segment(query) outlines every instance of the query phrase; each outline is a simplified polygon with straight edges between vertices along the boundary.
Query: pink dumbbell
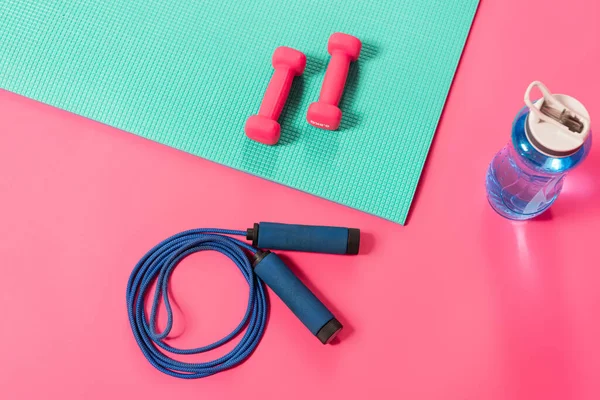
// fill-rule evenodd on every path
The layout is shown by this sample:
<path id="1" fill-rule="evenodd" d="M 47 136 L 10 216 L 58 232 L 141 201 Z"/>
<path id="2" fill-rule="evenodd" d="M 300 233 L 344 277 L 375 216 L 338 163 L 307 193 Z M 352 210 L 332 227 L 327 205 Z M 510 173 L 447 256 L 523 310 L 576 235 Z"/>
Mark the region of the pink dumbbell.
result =
<path id="1" fill-rule="evenodd" d="M 312 125 L 319 128 L 329 130 L 335 130 L 339 127 L 342 116 L 342 111 L 337 107 L 342 96 L 349 68 L 350 62 L 356 61 L 359 57 L 362 45 L 361 41 L 357 37 L 342 33 L 334 33 L 330 38 L 328 44 L 328 51 L 331 55 L 331 59 L 328 66 L 320 93 L 319 101 L 311 104 L 307 113 L 307 121 Z"/>
<path id="2" fill-rule="evenodd" d="M 277 121 L 284 106 L 288 96 L 292 83 L 294 77 L 301 75 L 304 71 L 306 64 L 306 56 L 302 53 L 294 49 L 287 47 L 278 47 L 275 51 L 272 58 L 272 64 L 275 70 L 267 89 L 261 105 L 258 114 L 249 117 L 246 122 L 245 129 L 247 136 L 251 139 L 267 145 L 273 145 L 277 143 L 280 137 L 280 125 Z"/>

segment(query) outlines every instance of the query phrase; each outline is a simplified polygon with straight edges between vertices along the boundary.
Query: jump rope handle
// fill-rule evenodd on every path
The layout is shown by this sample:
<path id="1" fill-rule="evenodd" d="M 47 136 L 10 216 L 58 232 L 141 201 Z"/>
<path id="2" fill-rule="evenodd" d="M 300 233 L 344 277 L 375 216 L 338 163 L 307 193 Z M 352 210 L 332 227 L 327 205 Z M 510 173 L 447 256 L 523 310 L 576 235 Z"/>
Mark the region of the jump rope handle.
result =
<path id="1" fill-rule="evenodd" d="M 343 326 L 317 297 L 302 283 L 276 254 L 269 251 L 260 251 L 256 256 L 253 266 L 255 272 L 275 293 L 313 334 L 324 344 L 328 343 L 342 330 Z"/>
<path id="2" fill-rule="evenodd" d="M 346 254 L 353 255 L 358 254 L 360 242 L 360 230 L 352 228 L 287 224 L 267 222 L 254 223 L 254 227 L 247 230 L 247 239 L 252 241 L 252 245 L 258 248 L 265 249 L 299 251 L 333 254 Z"/>

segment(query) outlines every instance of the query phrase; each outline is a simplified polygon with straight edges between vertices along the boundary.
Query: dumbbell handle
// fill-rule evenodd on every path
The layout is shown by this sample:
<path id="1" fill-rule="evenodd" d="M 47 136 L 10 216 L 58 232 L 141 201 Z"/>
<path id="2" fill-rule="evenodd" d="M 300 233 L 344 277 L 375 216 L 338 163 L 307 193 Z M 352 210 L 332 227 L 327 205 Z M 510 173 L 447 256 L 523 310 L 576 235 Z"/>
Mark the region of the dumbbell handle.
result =
<path id="1" fill-rule="evenodd" d="M 319 101 L 320 102 L 337 106 L 342 96 L 348 73 L 351 60 L 348 55 L 340 51 L 338 51 L 333 53 L 326 71 L 320 94 Z"/>
<path id="2" fill-rule="evenodd" d="M 285 104 L 291 88 L 294 76 L 293 71 L 285 67 L 281 66 L 276 68 L 268 86 L 259 110 L 259 114 L 273 120 L 277 120 L 281 113 Z"/>

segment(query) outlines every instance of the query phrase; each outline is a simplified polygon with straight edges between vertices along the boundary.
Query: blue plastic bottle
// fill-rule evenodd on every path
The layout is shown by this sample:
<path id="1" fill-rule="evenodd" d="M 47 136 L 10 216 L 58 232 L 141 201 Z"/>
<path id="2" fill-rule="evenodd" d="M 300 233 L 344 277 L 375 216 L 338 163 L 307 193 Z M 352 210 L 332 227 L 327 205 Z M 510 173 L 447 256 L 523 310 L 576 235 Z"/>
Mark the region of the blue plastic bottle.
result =
<path id="1" fill-rule="evenodd" d="M 512 126 L 512 139 L 493 159 L 489 166 L 486 178 L 487 197 L 491 205 L 500 215 L 513 220 L 525 220 L 538 216 L 550 207 L 561 192 L 563 181 L 567 173 L 581 163 L 589 152 L 592 142 L 589 114 L 582 104 L 571 96 L 551 94 L 541 82 L 533 82 L 526 91 L 525 98 L 526 106 L 517 115 Z M 530 99 L 530 91 L 537 86 L 544 96 L 533 104 Z"/>

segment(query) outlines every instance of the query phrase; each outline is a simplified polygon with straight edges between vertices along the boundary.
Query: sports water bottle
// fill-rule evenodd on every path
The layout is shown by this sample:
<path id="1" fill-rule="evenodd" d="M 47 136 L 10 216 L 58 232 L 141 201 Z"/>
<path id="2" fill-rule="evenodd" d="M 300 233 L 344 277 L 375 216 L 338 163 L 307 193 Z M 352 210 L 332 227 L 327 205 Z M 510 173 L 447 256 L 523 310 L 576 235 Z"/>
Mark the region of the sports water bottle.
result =
<path id="1" fill-rule="evenodd" d="M 488 199 L 491 205 L 500 215 L 513 220 L 526 220 L 539 215 L 549 208 L 558 196 L 562 188 L 564 178 L 569 171 L 581 163 L 589 152 L 592 142 L 589 114 L 583 105 L 575 99 L 567 95 L 553 94 L 540 82 L 536 81 L 529 86 L 525 94 L 525 107 L 517 114 L 512 127 L 512 140 L 496 154 L 489 166 L 486 178 L 486 186 Z M 531 101 L 531 91 L 535 86 L 542 92 L 542 98 L 534 102 Z"/>

